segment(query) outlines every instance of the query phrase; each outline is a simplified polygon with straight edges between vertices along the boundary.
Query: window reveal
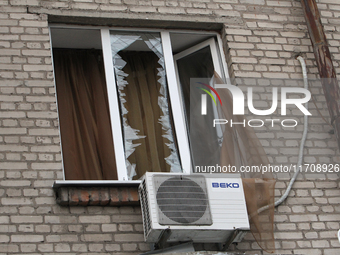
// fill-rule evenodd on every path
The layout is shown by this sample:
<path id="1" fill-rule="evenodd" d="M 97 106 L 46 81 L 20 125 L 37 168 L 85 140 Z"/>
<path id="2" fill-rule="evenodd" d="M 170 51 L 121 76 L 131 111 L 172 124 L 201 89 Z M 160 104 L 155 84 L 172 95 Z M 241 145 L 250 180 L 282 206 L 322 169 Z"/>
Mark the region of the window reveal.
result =
<path id="1" fill-rule="evenodd" d="M 223 77 L 220 56 L 216 47 L 221 47 L 215 34 L 178 32 L 143 32 L 89 28 L 51 28 L 55 67 L 59 66 L 56 48 L 67 48 L 61 55 L 70 56 L 81 48 L 85 48 L 84 52 L 95 52 L 88 49 L 93 47 L 99 49 L 94 61 L 90 56 L 76 64 L 77 67 L 89 65 L 71 78 L 55 70 L 65 179 L 70 180 L 138 180 L 146 171 L 165 172 L 191 172 L 192 165 L 196 165 L 205 155 L 199 155 L 192 149 L 198 145 L 202 148 L 205 143 L 195 144 L 190 140 L 188 106 L 188 79 L 194 76 L 211 78 L 213 70 Z M 70 108 L 71 100 L 78 100 L 76 96 L 65 96 L 70 90 L 71 86 L 62 87 L 59 83 L 64 79 L 79 85 L 74 90 L 82 89 L 81 94 L 86 94 L 89 100 L 80 100 L 83 104 Z M 101 84 L 91 78 L 95 69 L 99 69 L 99 73 L 104 74 L 100 79 L 105 83 Z M 108 146 L 87 142 L 87 140 L 111 143 L 111 148 L 102 150 Z M 104 97 L 98 99 L 95 92 L 101 87 Z M 104 61 L 104 69 L 102 64 L 97 68 L 96 64 L 102 57 Z M 79 130 L 94 130 L 91 136 Z M 67 128 L 73 129 L 72 135 L 67 135 Z M 101 122 L 100 117 L 106 113 L 106 120 Z M 106 105 L 98 111 L 97 105 Z M 72 116 L 67 120 L 61 115 Z M 91 34 L 91 41 L 85 39 Z M 104 134 L 112 132 L 110 137 Z M 106 166 L 109 170 L 107 172 L 103 170 Z M 73 122 L 81 124 L 76 127 Z M 219 148 L 216 153 L 218 161 Z M 105 157 L 110 159 L 103 163 Z M 79 153 L 74 153 L 79 147 Z M 89 170 L 95 173 L 88 174 Z M 218 149 L 218 143 L 214 142 Z M 93 160 L 96 164 L 88 161 Z M 85 173 L 81 172 L 86 168 Z"/>

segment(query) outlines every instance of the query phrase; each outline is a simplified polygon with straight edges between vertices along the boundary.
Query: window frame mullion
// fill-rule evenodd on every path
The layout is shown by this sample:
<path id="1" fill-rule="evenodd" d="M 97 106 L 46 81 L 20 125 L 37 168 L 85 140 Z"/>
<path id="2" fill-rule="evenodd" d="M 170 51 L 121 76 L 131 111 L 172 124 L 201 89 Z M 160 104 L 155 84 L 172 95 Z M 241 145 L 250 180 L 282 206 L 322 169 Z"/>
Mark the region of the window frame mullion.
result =
<path id="1" fill-rule="evenodd" d="M 160 31 L 163 50 L 164 58 L 168 88 L 170 99 L 171 107 L 173 115 L 173 119 L 176 132 L 179 155 L 180 156 L 183 173 L 191 173 L 191 157 L 188 138 L 188 133 L 184 117 L 182 113 L 183 112 L 181 106 L 182 104 L 180 96 L 180 88 L 177 82 L 173 56 L 170 36 L 170 32 L 166 31 Z"/>
<path id="2" fill-rule="evenodd" d="M 112 60 L 112 56 L 110 36 L 110 30 L 107 28 L 100 29 L 101 33 L 102 48 L 103 54 L 105 73 L 107 88 L 109 107 L 110 116 L 112 133 L 113 138 L 115 155 L 117 170 L 118 180 L 128 180 L 126 164 L 123 136 L 119 105 L 118 94 L 116 86 L 116 82 L 114 72 L 114 68 Z"/>

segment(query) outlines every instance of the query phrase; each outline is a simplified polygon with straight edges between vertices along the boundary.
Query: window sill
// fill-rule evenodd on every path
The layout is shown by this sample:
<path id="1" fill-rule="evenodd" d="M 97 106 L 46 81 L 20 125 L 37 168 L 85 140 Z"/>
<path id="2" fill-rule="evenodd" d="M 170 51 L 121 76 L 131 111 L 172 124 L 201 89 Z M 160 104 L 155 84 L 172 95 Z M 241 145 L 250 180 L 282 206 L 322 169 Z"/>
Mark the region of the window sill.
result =
<path id="1" fill-rule="evenodd" d="M 141 181 L 55 181 L 53 187 L 56 193 L 57 203 L 63 206 L 112 206 L 135 205 L 139 205 L 138 187 Z"/>

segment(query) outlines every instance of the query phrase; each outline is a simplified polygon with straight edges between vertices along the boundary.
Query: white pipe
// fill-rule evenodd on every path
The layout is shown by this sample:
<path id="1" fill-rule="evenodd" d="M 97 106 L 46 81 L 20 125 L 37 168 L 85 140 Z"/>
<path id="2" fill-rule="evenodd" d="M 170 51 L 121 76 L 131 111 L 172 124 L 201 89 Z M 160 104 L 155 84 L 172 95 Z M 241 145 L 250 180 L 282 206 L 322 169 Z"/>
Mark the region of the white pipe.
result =
<path id="1" fill-rule="evenodd" d="M 274 203 L 275 207 L 276 207 L 282 203 L 287 198 L 292 187 L 301 169 L 303 161 L 303 152 L 306 139 L 308 130 L 308 115 L 304 115 L 304 127 L 302 139 L 301 138 L 299 153 L 297 167 L 296 166 L 297 171 L 294 174 L 284 194 Z M 304 83 L 304 88 L 308 90 L 308 82 L 306 64 L 303 58 L 304 57 L 298 56 L 297 58 L 300 62 L 302 68 Z M 259 213 L 263 211 L 268 209 L 270 205 L 268 205 L 261 208 L 257 211 Z M 305 107 L 308 111 L 308 103 L 309 102 L 305 103 Z"/>
<path id="2" fill-rule="evenodd" d="M 285 192 L 280 199 L 275 202 L 275 206 L 279 205 L 287 198 L 290 191 L 301 169 L 303 161 L 303 152 L 306 139 L 308 130 L 308 115 L 304 115 L 304 126 L 303 135 L 300 144 L 299 155 L 298 159 L 297 170 L 291 180 Z M 308 90 L 308 82 L 306 64 L 302 56 L 298 56 L 297 58 L 300 62 L 302 68 L 304 83 L 304 88 Z M 308 103 L 309 102 L 305 103 L 305 107 L 308 111 Z"/>

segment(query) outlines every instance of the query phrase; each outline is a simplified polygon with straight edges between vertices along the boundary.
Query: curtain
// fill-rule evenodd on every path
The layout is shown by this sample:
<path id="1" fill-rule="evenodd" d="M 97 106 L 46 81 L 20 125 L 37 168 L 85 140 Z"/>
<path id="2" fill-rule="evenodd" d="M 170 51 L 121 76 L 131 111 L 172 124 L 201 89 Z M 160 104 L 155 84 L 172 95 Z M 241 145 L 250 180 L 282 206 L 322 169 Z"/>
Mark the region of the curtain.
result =
<path id="1" fill-rule="evenodd" d="M 250 225 L 250 229 L 255 239 L 262 249 L 270 253 L 275 253 L 274 232 L 274 200 L 275 196 L 274 191 L 276 182 L 271 173 L 262 173 L 255 172 L 251 173 L 242 173 L 242 179 Z M 224 125 L 223 138 L 220 159 L 220 166 L 237 166 L 237 170 L 242 166 L 268 166 L 269 162 L 268 158 L 262 146 L 253 129 L 247 125 L 245 127 L 242 125 Z M 216 89 L 221 98 L 223 103 L 219 110 L 219 118 L 241 123 L 245 118 L 245 116 L 237 115 L 233 115 L 232 111 L 233 109 L 232 103 L 233 99 L 228 89 Z M 224 84 L 221 78 L 215 72 L 215 84 Z M 263 210 L 263 206 L 269 206 L 268 210 Z"/>
<path id="2" fill-rule="evenodd" d="M 60 127 L 63 159 L 65 176 L 65 180 L 117 180 L 117 174 L 109 111 L 107 92 L 101 51 L 89 50 L 78 50 L 54 49 L 53 54 Z"/>
<path id="3" fill-rule="evenodd" d="M 268 158 L 263 148 L 252 127 L 240 124 L 230 126 L 230 120 L 241 124 L 247 117 L 233 114 L 233 99 L 228 89 L 221 89 L 215 88 L 222 101 L 222 105 L 216 103 L 217 112 L 214 111 L 212 104 L 207 104 L 207 115 L 201 115 L 201 95 L 200 84 L 209 84 L 212 86 L 225 83 L 213 69 L 212 62 L 202 50 L 183 60 L 182 63 L 178 63 L 178 69 L 181 76 L 181 83 L 186 107 L 187 111 L 186 115 L 188 120 L 190 117 L 190 139 L 194 170 L 198 166 L 203 170 L 202 166 L 214 166 L 219 165 L 221 168 L 228 169 L 228 166 L 235 166 L 239 171 L 241 167 L 251 166 L 268 166 L 269 162 Z M 274 234 L 274 196 L 275 180 L 271 173 L 252 172 L 254 173 L 241 173 L 242 180 L 251 232 L 258 243 L 265 251 L 272 253 L 275 251 Z M 213 127 L 213 119 L 227 119 L 229 124 L 223 125 L 218 129 L 219 126 Z M 269 206 L 268 210 L 263 210 L 263 206 Z M 189 60 L 191 56 L 195 60 Z M 191 78 L 193 77 L 205 77 L 203 78 Z M 230 173 L 234 173 L 231 169 Z"/>
<path id="4" fill-rule="evenodd" d="M 159 68 L 158 57 L 152 52 L 128 52 L 120 52 L 121 58 L 127 63 L 122 70 L 128 75 L 125 79 L 128 84 L 122 92 L 126 101 L 124 105 L 127 110 L 126 119 L 129 126 L 139 131 L 138 135 L 143 137 L 143 139 L 133 141 L 133 143 L 140 145 L 135 147 L 135 151 L 130 155 L 129 160 L 131 163 L 136 165 L 135 170 L 136 174 L 134 179 L 140 178 L 146 171 L 153 172 L 170 172 L 170 165 L 166 163 L 166 159 L 171 153 L 171 149 L 167 146 L 168 140 L 164 135 L 165 133 L 159 120 L 163 113 L 161 109 L 158 105 L 158 98 L 161 85 L 157 80 L 157 68 Z"/>

